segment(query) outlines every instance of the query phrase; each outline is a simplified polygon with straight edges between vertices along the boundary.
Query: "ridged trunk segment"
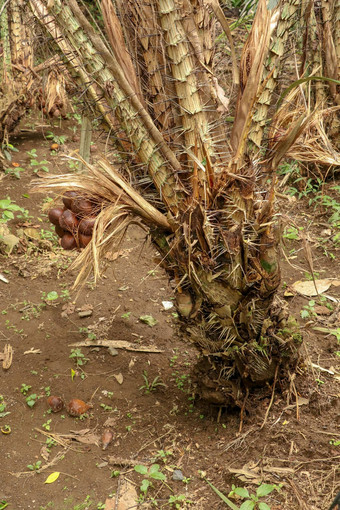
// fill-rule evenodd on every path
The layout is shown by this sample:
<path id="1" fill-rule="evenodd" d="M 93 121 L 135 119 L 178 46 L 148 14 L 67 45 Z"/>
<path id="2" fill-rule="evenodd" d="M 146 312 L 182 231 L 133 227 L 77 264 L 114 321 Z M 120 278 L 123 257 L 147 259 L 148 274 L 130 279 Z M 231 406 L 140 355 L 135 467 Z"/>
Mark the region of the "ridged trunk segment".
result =
<path id="1" fill-rule="evenodd" d="M 88 77 L 90 77 L 90 83 L 95 83 L 99 90 L 97 94 L 102 93 L 112 113 L 118 118 L 129 139 L 130 139 L 139 158 L 147 167 L 156 187 L 165 203 L 173 213 L 177 214 L 179 204 L 184 196 L 180 191 L 175 175 L 171 172 L 169 162 L 162 154 L 162 148 L 166 148 L 164 141 L 159 131 L 155 129 L 154 133 L 150 132 L 143 121 L 142 112 L 143 108 L 135 94 L 129 88 L 128 82 L 124 83 L 125 90 L 122 89 L 123 76 L 119 65 L 103 43 L 100 53 L 94 44 L 93 38 L 98 39 L 91 26 L 81 12 L 76 3 L 71 0 L 61 3 L 61 0 L 56 0 L 49 13 L 54 16 L 56 24 L 62 27 L 62 33 L 59 29 L 59 36 L 56 40 L 57 44 L 63 49 L 63 43 L 60 39 L 60 33 L 68 48 L 72 48 L 72 52 L 64 53 L 71 65 L 75 64 L 74 69 L 80 68 L 79 75 L 82 79 L 84 86 L 88 85 Z M 51 16 L 41 15 L 40 19 L 52 36 Z M 33 7 L 38 6 L 45 8 L 44 3 L 37 0 L 30 0 Z M 173 155 L 173 160 L 179 169 L 179 164 Z M 147 112 L 144 118 L 148 119 Z M 157 134 L 158 139 L 154 139 Z M 159 145 L 163 142 L 163 146 Z"/>
<path id="2" fill-rule="evenodd" d="M 13 63 L 23 66 L 25 68 L 33 68 L 34 64 L 33 57 L 33 40 L 31 27 L 29 27 L 29 23 L 26 8 L 27 3 L 22 0 L 11 0 L 10 7 L 10 17 L 11 45 L 12 59 Z"/>
<path id="3" fill-rule="evenodd" d="M 11 83 L 13 78 L 12 71 L 11 49 L 10 44 L 10 38 L 9 23 L 7 2 L 4 0 L 0 0 L 0 8 L 2 12 L 0 19 L 0 38 L 2 42 L 2 46 L 3 52 L 1 58 L 1 84 L 2 88 L 6 87 L 6 89 L 11 88 Z"/>
<path id="4" fill-rule="evenodd" d="M 196 75 L 198 69 L 192 54 L 192 50 L 188 41 L 183 25 L 183 14 L 178 3 L 173 0 L 157 0 L 160 19 L 163 30 L 166 50 L 170 64 L 172 77 L 175 85 L 177 99 L 180 109 L 181 128 L 182 128 L 185 141 L 185 146 L 184 150 L 192 151 L 199 161 L 203 161 L 206 156 L 202 147 L 202 142 L 205 146 L 206 150 L 210 157 L 214 154 L 210 136 L 208 119 L 203 109 L 203 105 L 199 91 L 199 86 Z M 206 173 L 200 166 L 197 171 L 199 184 L 200 184 L 199 194 L 202 200 L 206 200 L 207 189 L 208 184 Z M 188 159 L 190 166 L 194 166 L 190 157 Z"/>

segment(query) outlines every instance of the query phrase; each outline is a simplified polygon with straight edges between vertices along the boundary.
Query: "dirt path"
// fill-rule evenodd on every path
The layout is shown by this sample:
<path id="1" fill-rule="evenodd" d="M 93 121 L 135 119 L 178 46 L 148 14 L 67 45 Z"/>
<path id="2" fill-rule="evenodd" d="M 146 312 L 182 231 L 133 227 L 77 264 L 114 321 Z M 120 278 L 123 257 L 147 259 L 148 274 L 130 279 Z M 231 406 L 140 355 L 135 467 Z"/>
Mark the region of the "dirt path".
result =
<path id="1" fill-rule="evenodd" d="M 10 283 L 0 282 L 0 353 L 8 343 L 14 350 L 12 366 L 7 370 L 0 369 L 0 457 L 0 500 L 7 502 L 9 509 L 69 510 L 114 508 L 115 494 L 121 490 L 124 478 L 131 481 L 141 502 L 140 508 L 168 508 L 221 509 L 230 508 L 209 485 L 207 480 L 227 496 L 234 487 L 246 487 L 251 495 L 265 483 L 282 487 L 260 497 L 272 510 L 305 509 L 327 509 L 339 485 L 339 380 L 336 336 L 319 333 L 314 327 L 337 328 L 339 317 L 335 302 L 328 299 L 320 304 L 310 305 L 311 298 L 295 295 L 284 297 L 291 284 L 304 277 L 308 269 L 300 242 L 286 239 L 286 250 L 297 269 L 284 262 L 281 295 L 300 322 L 304 331 L 306 360 L 290 390 L 298 396 L 299 408 L 278 387 L 265 424 L 262 428 L 270 401 L 271 388 L 255 394 L 244 417 L 241 435 L 239 411 L 208 407 L 196 399 L 190 377 L 199 353 L 177 335 L 174 308 L 166 310 L 162 302 L 173 300 L 173 291 L 166 277 L 153 260 L 155 253 L 141 230 L 131 230 L 114 263 L 108 259 L 105 275 L 96 288 L 90 280 L 77 296 L 70 290 L 76 274 L 66 271 L 75 254 L 60 250 L 42 208 L 44 197 L 30 194 L 29 183 L 34 175 L 33 161 L 47 161 L 50 173 L 70 170 L 64 154 L 77 148 L 77 142 L 70 142 L 74 125 L 65 122 L 61 128 L 53 128 L 54 136 L 69 136 L 56 155 L 51 154 L 45 135 L 51 128 L 38 128 L 36 133 L 22 133 L 12 144 L 20 151 L 12 156 L 22 169 L 19 180 L 10 175 L 2 176 L 0 200 L 7 197 L 28 211 L 25 218 L 9 222 L 10 231 L 22 239 L 10 255 L 0 254 L 0 272 Z M 317 235 L 326 228 L 306 206 L 306 202 L 290 203 L 284 199 L 281 207 L 300 225 L 312 225 L 309 231 Z M 58 413 L 51 413 L 46 400 L 51 395 L 61 396 L 66 404 L 74 397 L 94 405 L 80 419 L 69 416 L 65 409 Z M 155 346 L 161 352 L 143 352 L 102 347 L 79 347 L 71 345 L 88 339 L 93 342 L 104 339 L 134 342 L 136 349 Z M 315 269 L 321 278 L 338 276 L 338 264 L 319 247 L 315 251 Z M 101 437 L 106 428 L 112 431 L 113 441 L 103 451 Z M 230 495 L 229 499 L 239 508 L 246 498 Z M 340 287 L 332 286 L 325 294 L 339 298 Z M 148 315 L 158 322 L 151 327 L 139 318 Z M 46 485 L 48 474 L 61 472 L 56 481 Z M 309 320 L 303 320 L 299 315 L 301 309 L 310 310 Z M 97 140 L 98 152 L 104 146 Z M 35 157 L 27 153 L 36 149 Z M 311 362 L 326 370 L 310 366 Z"/>

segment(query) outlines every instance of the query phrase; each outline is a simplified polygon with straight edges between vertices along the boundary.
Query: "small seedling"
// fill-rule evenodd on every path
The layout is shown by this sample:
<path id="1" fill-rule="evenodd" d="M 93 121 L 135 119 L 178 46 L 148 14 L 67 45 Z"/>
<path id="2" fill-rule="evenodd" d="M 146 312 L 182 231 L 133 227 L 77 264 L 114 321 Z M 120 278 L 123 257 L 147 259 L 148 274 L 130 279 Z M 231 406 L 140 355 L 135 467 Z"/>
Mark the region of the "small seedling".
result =
<path id="1" fill-rule="evenodd" d="M 161 386 L 166 387 L 165 382 L 161 381 L 160 376 L 156 376 L 154 380 L 151 383 L 148 379 L 148 373 L 145 369 L 143 372 L 144 385 L 140 386 L 139 390 L 144 390 L 144 394 L 149 394 L 154 391 L 156 391 L 157 387 Z"/>
<path id="2" fill-rule="evenodd" d="M 283 235 L 284 238 L 291 240 L 298 240 L 299 238 L 299 231 L 303 231 L 303 227 L 297 227 L 299 228 L 293 227 L 287 227 L 284 232 Z"/>
<path id="3" fill-rule="evenodd" d="M 101 403 L 100 406 L 104 411 L 111 411 L 113 410 L 112 406 L 107 405 L 103 403 Z"/>
<path id="4" fill-rule="evenodd" d="M 49 449 L 53 448 L 52 447 L 57 445 L 57 442 L 50 437 L 47 437 L 46 442 L 46 447 Z"/>
<path id="5" fill-rule="evenodd" d="M 52 419 L 48 419 L 47 422 L 45 422 L 42 426 L 46 431 L 50 431 L 51 429 L 51 425 L 50 425 L 52 421 Z"/>
<path id="6" fill-rule="evenodd" d="M 59 297 L 58 293 L 55 291 L 48 292 L 50 293 L 42 292 L 42 294 L 41 299 L 46 303 L 50 304 L 56 301 Z"/>
<path id="7" fill-rule="evenodd" d="M 26 397 L 26 402 L 28 406 L 32 408 L 36 403 L 39 398 L 37 395 L 38 394 L 32 394 Z"/>
<path id="8" fill-rule="evenodd" d="M 120 476 L 120 471 L 118 470 L 114 470 L 112 471 L 111 472 L 111 478 L 114 478 Z"/>
<path id="9" fill-rule="evenodd" d="M 3 154 L 8 161 L 10 161 L 12 160 L 12 156 L 11 152 L 19 152 L 19 150 L 11 144 L 9 143 L 2 143 L 1 148 L 1 150 Z"/>
<path id="10" fill-rule="evenodd" d="M 96 338 L 96 337 L 95 333 L 91 332 L 88 328 L 84 327 L 80 327 L 79 329 L 79 333 L 83 334 L 85 336 L 90 340 L 95 340 Z"/>
<path id="11" fill-rule="evenodd" d="M 5 223 L 10 220 L 14 219 L 14 214 L 15 212 L 19 213 L 19 212 L 23 214 L 18 214 L 18 218 L 28 218 L 28 211 L 24 209 L 16 204 L 8 197 L 5 199 L 0 200 L 0 223 Z"/>
<path id="12" fill-rule="evenodd" d="M 308 304 L 309 305 L 304 305 L 302 310 L 300 312 L 301 317 L 304 319 L 317 316 L 316 312 L 314 311 L 314 307 L 316 303 L 314 300 L 310 300 Z"/>
<path id="13" fill-rule="evenodd" d="M 156 480 L 165 481 L 167 477 L 159 470 L 160 466 L 157 464 L 152 464 L 149 469 L 143 465 L 136 465 L 134 468 L 137 473 L 141 474 L 145 477 L 142 481 L 140 488 L 141 492 L 143 493 L 143 497 L 145 497 L 150 486 L 152 486 L 152 480 Z"/>
<path id="14" fill-rule="evenodd" d="M 241 504 L 240 510 L 271 510 L 268 504 L 260 500 L 262 498 L 268 495 L 275 490 L 280 491 L 282 485 L 265 484 L 261 484 L 257 489 L 255 494 L 250 494 L 246 488 L 232 486 L 232 490 L 228 495 L 229 498 L 234 498 L 235 495 L 246 500 Z"/>
<path id="15" fill-rule="evenodd" d="M 6 411 L 6 403 L 4 402 L 4 398 L 1 394 L 0 397 L 0 418 L 2 418 L 6 416 L 11 413 L 8 411 Z"/>
<path id="16" fill-rule="evenodd" d="M 168 502 L 171 506 L 172 508 L 179 509 L 179 510 L 184 508 L 183 504 L 184 506 L 189 505 L 194 503 L 191 500 L 187 499 L 186 495 L 182 494 L 178 495 L 173 495 L 169 496 Z"/>
<path id="17" fill-rule="evenodd" d="M 38 461 L 33 464 L 27 465 L 27 468 L 32 471 L 39 471 L 40 467 L 41 467 L 42 461 L 38 460 L 40 461 Z"/>
<path id="18" fill-rule="evenodd" d="M 70 359 L 74 359 L 75 363 L 77 367 L 81 367 L 85 365 L 89 360 L 89 358 L 86 358 L 84 354 L 82 352 L 80 348 L 76 348 L 78 349 L 71 349 L 71 353 L 69 357 Z"/>
<path id="19" fill-rule="evenodd" d="M 68 137 L 64 135 L 55 135 L 53 132 L 49 131 L 46 134 L 46 138 L 50 140 L 59 145 L 63 145 L 66 141 Z"/>
<path id="20" fill-rule="evenodd" d="M 154 457 L 154 460 L 161 459 L 164 463 L 165 465 L 167 462 L 169 457 L 173 456 L 173 452 L 166 450 L 159 450 Z"/>
<path id="21" fill-rule="evenodd" d="M 30 166 L 33 167 L 34 174 L 40 171 L 49 172 L 48 163 L 48 161 L 46 160 L 39 161 L 35 159 L 31 159 L 30 162 Z"/>
<path id="22" fill-rule="evenodd" d="M 26 383 L 22 383 L 20 391 L 23 395 L 27 395 L 28 392 L 31 388 L 31 386 L 29 385 L 24 384 Z"/>
<path id="23" fill-rule="evenodd" d="M 5 170 L 5 174 L 8 175 L 15 177 L 16 179 L 20 179 L 21 177 L 21 172 L 23 172 L 26 170 L 23 168 L 18 166 L 16 167 L 9 167 L 6 169 Z"/>

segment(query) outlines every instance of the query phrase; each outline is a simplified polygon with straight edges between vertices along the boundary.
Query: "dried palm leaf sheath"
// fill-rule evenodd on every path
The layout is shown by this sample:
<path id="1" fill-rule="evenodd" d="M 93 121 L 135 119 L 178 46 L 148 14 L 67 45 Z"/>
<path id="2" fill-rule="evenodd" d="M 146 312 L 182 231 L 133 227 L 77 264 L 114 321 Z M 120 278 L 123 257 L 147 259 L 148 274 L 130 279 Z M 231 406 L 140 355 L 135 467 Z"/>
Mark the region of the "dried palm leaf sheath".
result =
<path id="1" fill-rule="evenodd" d="M 281 9 L 277 8 L 270 11 L 271 16 L 270 23 L 270 40 L 268 52 L 265 58 L 265 64 L 262 78 L 265 82 L 265 86 L 263 91 L 257 99 L 257 104 L 252 119 L 252 123 L 248 138 L 253 142 L 252 151 L 256 154 L 261 146 L 269 107 L 271 103 L 273 93 L 277 85 L 277 79 L 280 71 L 283 67 L 282 61 L 289 36 L 290 38 L 289 44 L 292 45 L 291 37 L 293 32 L 292 29 L 297 22 L 298 17 L 297 14 L 300 4 L 300 0 L 288 0 Z"/>
<path id="2" fill-rule="evenodd" d="M 210 41 L 205 44 L 204 29 L 197 25 L 205 19 L 204 3 L 200 1 L 153 0 L 149 2 L 117 2 L 117 19 L 126 20 L 122 29 L 139 81 L 138 90 L 129 82 L 119 60 L 125 51 L 112 52 L 87 23 L 74 0 L 55 1 L 46 17 L 45 1 L 30 0 L 31 5 L 40 12 L 39 18 L 63 49 L 67 49 L 66 57 L 85 86 L 91 83 L 97 95 L 101 95 L 125 131 L 139 158 L 145 165 L 153 186 L 152 205 L 129 185 L 107 161 L 101 160 L 98 167 L 89 166 L 87 175 L 62 176 L 46 180 L 38 187 L 43 191 L 54 188 L 58 190 L 75 189 L 102 204 L 95 226 L 93 239 L 77 261 L 82 270 L 78 280 L 87 276 L 91 267 L 99 276 L 100 262 L 109 246 L 119 241 L 131 222 L 143 223 L 149 229 L 166 271 L 177 283 L 176 301 L 186 334 L 199 346 L 207 364 L 200 379 L 201 395 L 217 403 L 241 402 L 243 384 L 259 384 L 273 378 L 278 366 L 294 365 L 300 336 L 291 334 L 296 328 L 281 307 L 272 304 L 280 279 L 278 252 L 279 232 L 275 225 L 273 208 L 275 178 L 268 187 L 262 173 L 272 174 L 280 160 L 300 135 L 306 124 L 305 116 L 301 115 L 275 144 L 275 152 L 269 152 L 261 163 L 247 160 L 246 145 L 254 104 L 263 89 L 262 75 L 270 41 L 272 12 L 266 11 L 266 0 L 260 0 L 256 23 L 241 62 L 241 87 L 232 136 L 233 157 L 227 166 L 228 141 L 215 139 L 215 127 L 221 124 L 220 113 L 208 106 L 215 104 L 213 69 L 209 69 Z M 137 181 L 145 175 L 145 168 L 136 168 L 133 174 Z M 135 41 L 132 36 L 129 15 L 137 27 Z M 165 100 L 162 109 L 157 103 L 162 96 Z M 281 12 L 285 3 L 280 2 L 278 8 Z M 139 90 L 145 101 L 138 99 Z M 118 44 L 124 44 L 120 34 Z M 105 2 L 106 18 L 109 7 Z M 168 90 L 175 92 L 168 98 Z M 164 71 L 156 66 L 164 65 Z"/>

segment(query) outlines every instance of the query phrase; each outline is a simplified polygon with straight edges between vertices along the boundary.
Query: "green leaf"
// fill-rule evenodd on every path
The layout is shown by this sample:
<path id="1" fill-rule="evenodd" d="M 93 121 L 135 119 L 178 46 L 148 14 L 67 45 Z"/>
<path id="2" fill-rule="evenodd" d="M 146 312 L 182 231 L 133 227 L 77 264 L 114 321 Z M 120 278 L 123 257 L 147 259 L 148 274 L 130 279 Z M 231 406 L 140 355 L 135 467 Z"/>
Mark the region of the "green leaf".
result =
<path id="1" fill-rule="evenodd" d="M 205 478 L 204 479 L 212 489 L 220 498 L 223 502 L 224 502 L 233 510 L 239 510 L 239 507 L 237 506 L 231 501 L 221 492 L 212 484 Z"/>
<path id="2" fill-rule="evenodd" d="M 7 209 L 11 202 L 11 200 L 9 199 L 4 199 L 0 200 L 0 208 L 3 209 Z"/>
<path id="3" fill-rule="evenodd" d="M 271 510 L 271 508 L 264 502 L 260 502 L 258 505 L 259 510 Z"/>
<path id="4" fill-rule="evenodd" d="M 146 466 L 142 465 L 136 465 L 134 468 L 134 470 L 138 473 L 143 474 L 141 475 L 146 475 L 148 472 L 148 470 Z"/>
<path id="5" fill-rule="evenodd" d="M 166 481 L 164 480 L 166 480 L 166 476 L 162 473 L 161 472 L 157 472 L 153 474 L 150 474 L 150 477 L 156 480 Z"/>
<path id="6" fill-rule="evenodd" d="M 146 324 L 151 327 L 155 326 L 156 325 L 158 321 L 150 315 L 141 315 L 139 318 L 140 321 Z"/>
<path id="7" fill-rule="evenodd" d="M 142 492 L 146 493 L 151 484 L 150 480 L 144 479 L 141 484 L 140 489 Z"/>
<path id="8" fill-rule="evenodd" d="M 243 502 L 239 510 L 253 510 L 255 507 L 256 506 L 256 502 L 255 501 L 248 500 L 244 502 Z"/>
<path id="9" fill-rule="evenodd" d="M 14 219 L 14 215 L 11 211 L 5 210 L 3 213 L 3 217 L 7 219 Z"/>
<path id="10" fill-rule="evenodd" d="M 159 464 L 152 464 L 149 470 L 149 473 L 152 474 L 158 472 L 159 472 L 159 468 L 160 468 Z"/>
<path id="11" fill-rule="evenodd" d="M 234 493 L 238 495 L 243 498 L 250 498 L 249 493 L 247 489 L 241 487 L 237 487 L 236 489 L 235 487 Z"/>
<path id="12" fill-rule="evenodd" d="M 275 485 L 269 484 L 261 484 L 257 489 L 256 493 L 258 497 L 263 497 L 269 494 L 275 489 Z"/>
<path id="13" fill-rule="evenodd" d="M 11 203 L 8 207 L 7 209 L 13 211 L 22 211 L 22 208 L 16 204 Z"/>
<path id="14" fill-rule="evenodd" d="M 310 314 L 309 314 L 308 310 L 301 310 L 300 314 L 303 319 L 308 318 Z"/>
<path id="15" fill-rule="evenodd" d="M 54 301 L 54 300 L 58 299 L 59 296 L 57 292 L 56 291 L 52 291 L 47 294 L 46 299 L 50 301 Z"/>

